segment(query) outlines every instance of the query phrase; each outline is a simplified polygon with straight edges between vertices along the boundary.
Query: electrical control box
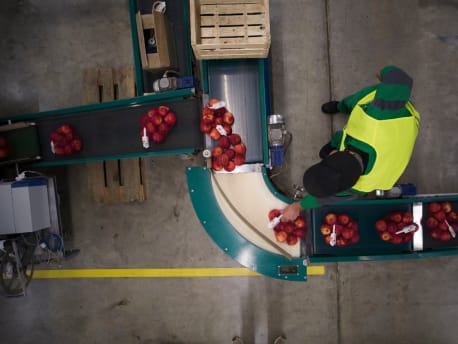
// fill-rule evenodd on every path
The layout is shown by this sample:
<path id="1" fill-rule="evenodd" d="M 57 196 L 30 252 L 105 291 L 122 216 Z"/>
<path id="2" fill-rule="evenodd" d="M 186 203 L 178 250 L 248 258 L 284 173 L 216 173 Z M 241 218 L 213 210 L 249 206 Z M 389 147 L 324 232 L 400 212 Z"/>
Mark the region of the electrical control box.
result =
<path id="1" fill-rule="evenodd" d="M 0 223 L 0 234 L 12 234 L 32 232 L 51 227 L 48 191 L 48 182 L 47 178 L 27 178 L 19 181 L 3 182 L 0 183 L 0 219 L 2 219 Z"/>

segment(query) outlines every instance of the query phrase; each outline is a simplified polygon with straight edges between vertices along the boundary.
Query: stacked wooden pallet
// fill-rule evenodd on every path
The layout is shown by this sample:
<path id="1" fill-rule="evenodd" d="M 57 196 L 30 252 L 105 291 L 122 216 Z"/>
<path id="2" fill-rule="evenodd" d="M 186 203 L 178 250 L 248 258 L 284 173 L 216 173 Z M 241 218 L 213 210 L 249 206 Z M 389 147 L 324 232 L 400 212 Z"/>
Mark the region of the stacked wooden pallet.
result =
<path id="1" fill-rule="evenodd" d="M 98 162 L 87 163 L 88 184 L 93 200 L 97 203 L 106 203 L 143 202 L 146 198 L 146 194 L 144 180 L 144 163 L 142 158 L 130 158 L 129 159 L 113 160 L 109 160 Z M 126 98 L 130 98 L 136 96 L 136 92 L 134 72 L 134 68 L 129 66 L 116 69 L 111 68 L 93 69 L 85 69 L 83 72 L 83 104 L 92 104 Z"/>

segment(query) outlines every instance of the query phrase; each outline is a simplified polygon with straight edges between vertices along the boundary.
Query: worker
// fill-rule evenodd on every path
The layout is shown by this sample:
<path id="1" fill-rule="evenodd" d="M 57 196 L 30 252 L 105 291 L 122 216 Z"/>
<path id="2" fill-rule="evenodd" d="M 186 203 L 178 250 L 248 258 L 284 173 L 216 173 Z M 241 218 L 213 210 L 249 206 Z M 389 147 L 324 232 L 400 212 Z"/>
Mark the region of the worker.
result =
<path id="1" fill-rule="evenodd" d="M 274 341 L 273 344 L 286 344 L 286 337 L 282 336 L 278 336 Z M 232 340 L 232 344 L 244 344 L 244 341 L 238 336 L 234 336 Z"/>
<path id="2" fill-rule="evenodd" d="M 339 112 L 350 115 L 342 131 L 336 132 L 328 143 L 320 150 L 319 155 L 322 160 L 305 171 L 303 178 L 303 185 L 308 194 L 301 201 L 292 203 L 283 209 L 282 221 L 290 221 L 295 219 L 303 209 L 315 208 L 355 198 L 376 190 L 390 190 L 398 180 L 407 166 L 411 157 L 419 128 L 420 115 L 409 100 L 412 88 L 413 80 L 406 72 L 395 66 L 385 66 L 376 75 L 380 83 L 365 88 L 341 101 L 331 101 L 322 105 L 321 109 L 323 113 L 334 114 Z"/>

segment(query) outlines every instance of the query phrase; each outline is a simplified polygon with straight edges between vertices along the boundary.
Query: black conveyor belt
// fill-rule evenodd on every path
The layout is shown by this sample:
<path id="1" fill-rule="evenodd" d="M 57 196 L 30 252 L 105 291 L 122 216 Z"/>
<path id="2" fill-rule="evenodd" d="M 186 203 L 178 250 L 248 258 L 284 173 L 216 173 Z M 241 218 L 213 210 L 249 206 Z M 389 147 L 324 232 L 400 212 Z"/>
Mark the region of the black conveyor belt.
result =
<path id="1" fill-rule="evenodd" d="M 106 159 L 112 156 L 140 156 L 146 153 L 187 150 L 197 150 L 203 148 L 203 135 L 199 132 L 200 106 L 196 98 L 135 105 L 118 109 L 111 109 L 92 111 L 62 116 L 46 117 L 35 120 L 39 131 L 40 143 L 43 160 L 54 162 L 72 160 L 86 160 Z M 166 104 L 177 114 L 177 122 L 164 143 L 156 144 L 151 141 L 149 149 L 143 149 L 140 137 L 140 118 L 151 108 Z M 83 148 L 80 152 L 67 156 L 58 156 L 51 153 L 49 136 L 51 132 L 63 124 L 71 124 L 83 141 Z"/>

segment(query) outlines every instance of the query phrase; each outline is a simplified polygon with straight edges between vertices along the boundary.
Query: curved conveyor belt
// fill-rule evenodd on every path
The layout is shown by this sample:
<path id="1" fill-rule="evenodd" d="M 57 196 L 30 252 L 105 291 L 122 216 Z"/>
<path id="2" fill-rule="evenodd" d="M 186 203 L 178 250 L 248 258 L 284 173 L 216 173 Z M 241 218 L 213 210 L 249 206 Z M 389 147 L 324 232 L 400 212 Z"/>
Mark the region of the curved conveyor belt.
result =
<path id="1" fill-rule="evenodd" d="M 225 101 L 228 109 L 234 114 L 235 120 L 233 131 L 240 134 L 247 147 L 246 165 L 239 167 L 232 173 L 213 173 L 205 167 L 195 167 L 187 169 L 188 186 L 191 199 L 199 220 L 209 235 L 223 251 L 244 266 L 269 277 L 300 281 L 306 280 L 307 275 L 300 243 L 290 247 L 284 243 L 277 243 L 272 229 L 268 229 L 268 212 L 274 208 L 282 208 L 290 201 L 276 191 L 272 186 L 266 172 L 261 163 L 266 161 L 267 147 L 266 117 L 269 112 L 268 60 L 259 59 L 233 59 L 231 60 L 214 60 L 203 63 L 204 78 L 204 88 L 210 98 L 217 98 Z M 207 147 L 211 148 L 213 142 L 207 142 Z"/>

